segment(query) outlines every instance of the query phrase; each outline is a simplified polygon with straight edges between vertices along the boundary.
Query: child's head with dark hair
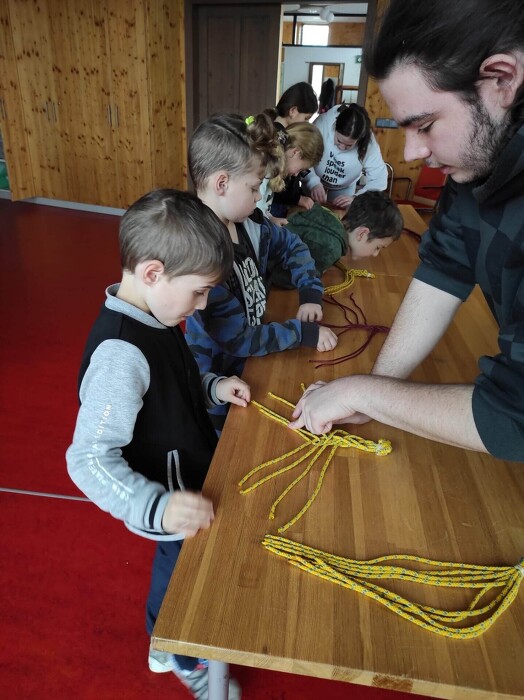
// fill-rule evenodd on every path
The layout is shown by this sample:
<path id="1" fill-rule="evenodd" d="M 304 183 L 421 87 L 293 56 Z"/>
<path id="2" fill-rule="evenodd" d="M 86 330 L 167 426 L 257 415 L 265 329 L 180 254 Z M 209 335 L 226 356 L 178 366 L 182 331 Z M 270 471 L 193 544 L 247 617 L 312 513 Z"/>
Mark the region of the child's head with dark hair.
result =
<path id="1" fill-rule="evenodd" d="M 404 225 L 403 218 L 398 207 L 388 196 L 381 192 L 368 191 L 354 198 L 348 210 L 342 219 L 342 223 L 348 235 L 348 251 L 354 260 L 377 255 L 385 248 L 400 237 Z"/>
<path id="2" fill-rule="evenodd" d="M 362 107 L 355 103 L 343 104 L 338 108 L 338 114 L 335 123 L 335 132 L 334 141 L 336 146 L 343 150 L 350 148 L 356 145 L 358 153 L 358 158 L 362 162 L 366 154 L 371 137 L 371 125 L 369 116 L 366 110 Z"/>
<path id="3" fill-rule="evenodd" d="M 189 193 L 172 189 L 157 189 L 145 195 L 130 206 L 121 219 L 119 231 L 119 239 L 122 270 L 133 273 L 138 263 L 147 260 L 159 260 L 163 265 L 165 274 L 169 277 L 197 274 L 215 277 L 218 282 L 228 276 L 232 266 L 232 251 L 229 237 L 225 228 L 212 211 L 195 196 Z"/>
<path id="4" fill-rule="evenodd" d="M 318 110 L 318 99 L 316 94 L 311 85 L 306 82 L 300 82 L 291 86 L 283 93 L 274 110 L 270 110 L 270 115 L 274 119 L 279 118 L 286 121 L 286 125 L 293 123 L 308 121 Z"/>
<path id="5" fill-rule="evenodd" d="M 211 209 L 192 194 L 171 189 L 158 189 L 143 196 L 128 209 L 121 220 L 119 238 L 123 275 L 116 297 L 151 315 L 166 326 L 173 327 L 183 322 L 196 311 L 205 309 L 209 291 L 229 275 L 233 264 L 233 246 L 227 229 Z"/>

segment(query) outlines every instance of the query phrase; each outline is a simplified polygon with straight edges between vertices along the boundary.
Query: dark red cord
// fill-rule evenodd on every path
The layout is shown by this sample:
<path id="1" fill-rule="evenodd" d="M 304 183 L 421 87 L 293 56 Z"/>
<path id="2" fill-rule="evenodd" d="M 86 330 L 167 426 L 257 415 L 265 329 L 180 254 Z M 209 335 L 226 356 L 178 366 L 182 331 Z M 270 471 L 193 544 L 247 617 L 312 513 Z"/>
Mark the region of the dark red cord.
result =
<path id="1" fill-rule="evenodd" d="M 390 327 L 368 324 L 364 313 L 355 301 L 352 292 L 349 297 L 353 308 L 344 304 L 332 297 L 325 297 L 324 302 L 334 305 L 341 309 L 347 322 L 347 325 L 323 324 L 330 328 L 341 331 L 336 335 L 340 336 L 349 331 L 358 330 L 368 330 L 369 334 L 367 340 L 358 348 L 351 353 L 336 359 L 330 360 L 309 360 L 309 362 L 316 362 L 315 369 L 327 365 L 334 365 L 339 364 L 356 357 L 362 353 L 370 343 L 373 337 L 379 333 L 388 333 Z M 353 319 L 349 318 L 349 314 Z"/>

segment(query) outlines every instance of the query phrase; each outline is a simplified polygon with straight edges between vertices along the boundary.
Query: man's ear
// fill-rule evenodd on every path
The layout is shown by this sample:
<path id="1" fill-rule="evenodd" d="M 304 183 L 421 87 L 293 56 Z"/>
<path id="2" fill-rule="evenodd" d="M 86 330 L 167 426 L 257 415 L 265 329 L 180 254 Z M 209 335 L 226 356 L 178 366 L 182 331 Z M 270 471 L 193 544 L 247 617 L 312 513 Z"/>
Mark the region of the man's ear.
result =
<path id="1" fill-rule="evenodd" d="M 524 63 L 519 57 L 512 54 L 496 54 L 487 58 L 481 65 L 479 73 L 481 79 L 478 85 L 480 94 L 493 105 L 508 109 L 512 106 L 517 92 L 524 82 Z"/>
<path id="2" fill-rule="evenodd" d="M 297 106 L 292 106 L 288 111 L 288 119 L 289 117 L 292 121 L 299 113 L 299 111 L 297 107 Z"/>
<path id="3" fill-rule="evenodd" d="M 359 226 L 356 230 L 356 237 L 359 242 L 362 241 L 367 241 L 370 230 L 368 227 L 363 226 Z"/>
<path id="4" fill-rule="evenodd" d="M 164 272 L 164 266 L 162 262 L 158 260 L 146 260 L 148 261 L 143 261 L 138 264 L 135 271 L 143 283 L 149 286 L 153 286 Z"/>

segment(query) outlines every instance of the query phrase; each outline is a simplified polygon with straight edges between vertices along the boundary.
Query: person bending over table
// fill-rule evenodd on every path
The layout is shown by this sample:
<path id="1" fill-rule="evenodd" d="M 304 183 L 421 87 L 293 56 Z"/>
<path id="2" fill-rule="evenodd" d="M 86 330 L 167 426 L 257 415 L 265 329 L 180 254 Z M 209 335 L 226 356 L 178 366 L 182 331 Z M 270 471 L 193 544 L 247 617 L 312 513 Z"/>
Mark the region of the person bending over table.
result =
<path id="1" fill-rule="evenodd" d="M 291 427 L 305 426 L 316 434 L 329 431 L 333 424 L 345 422 L 361 423 L 373 419 L 430 439 L 516 461 L 524 460 L 524 177 L 524 4 L 519 0 L 463 0 L 446 0 L 430 5 L 413 0 L 392 0 L 374 42 L 364 52 L 368 73 L 375 77 L 395 119 L 406 130 L 405 161 L 424 159 L 430 167 L 438 167 L 449 176 L 437 211 L 421 241 L 420 263 L 370 375 L 347 376 L 323 386 L 319 381 L 308 388 L 296 406 Z M 434 348 L 476 283 L 480 286 L 500 329 L 498 355 L 479 358 L 480 375 L 472 385 L 427 385 L 408 381 L 409 375 Z"/>
<path id="2" fill-rule="evenodd" d="M 303 179 L 304 188 L 313 200 L 321 204 L 329 202 L 340 208 L 348 207 L 356 192 L 356 185 L 364 172 L 366 177 L 366 183 L 356 194 L 371 190 L 384 191 L 387 187 L 387 170 L 378 144 L 371 130 L 370 120 L 366 110 L 356 104 L 342 104 L 334 107 L 317 118 L 314 123 L 320 129 L 324 142 L 324 151 L 322 159 Z"/>

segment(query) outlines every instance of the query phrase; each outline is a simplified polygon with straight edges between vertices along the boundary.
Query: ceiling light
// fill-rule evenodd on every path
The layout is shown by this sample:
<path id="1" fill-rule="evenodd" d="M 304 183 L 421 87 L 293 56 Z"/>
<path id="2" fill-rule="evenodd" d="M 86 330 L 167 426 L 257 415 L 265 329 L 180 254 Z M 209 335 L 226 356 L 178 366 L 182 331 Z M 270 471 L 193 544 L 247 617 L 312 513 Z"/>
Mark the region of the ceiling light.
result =
<path id="1" fill-rule="evenodd" d="M 334 14 L 330 9 L 329 7 L 323 7 L 319 12 L 319 16 L 322 21 L 329 23 L 333 21 L 334 19 Z"/>

